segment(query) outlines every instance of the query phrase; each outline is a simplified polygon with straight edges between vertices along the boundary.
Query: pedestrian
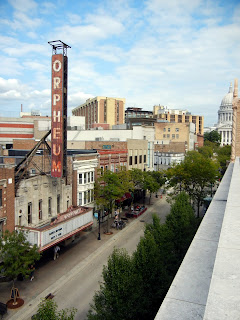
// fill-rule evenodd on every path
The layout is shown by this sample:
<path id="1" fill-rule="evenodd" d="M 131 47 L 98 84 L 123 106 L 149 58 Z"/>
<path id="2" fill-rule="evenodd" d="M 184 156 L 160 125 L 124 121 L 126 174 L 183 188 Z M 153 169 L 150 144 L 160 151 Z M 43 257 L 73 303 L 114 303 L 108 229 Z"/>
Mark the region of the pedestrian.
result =
<path id="1" fill-rule="evenodd" d="M 34 273 L 35 269 L 34 265 L 31 265 L 30 268 L 30 280 L 31 282 L 34 278 Z"/>
<path id="2" fill-rule="evenodd" d="M 59 259 L 59 255 L 60 247 L 59 246 L 55 246 L 54 249 L 54 259 L 55 261 L 58 257 Z"/>

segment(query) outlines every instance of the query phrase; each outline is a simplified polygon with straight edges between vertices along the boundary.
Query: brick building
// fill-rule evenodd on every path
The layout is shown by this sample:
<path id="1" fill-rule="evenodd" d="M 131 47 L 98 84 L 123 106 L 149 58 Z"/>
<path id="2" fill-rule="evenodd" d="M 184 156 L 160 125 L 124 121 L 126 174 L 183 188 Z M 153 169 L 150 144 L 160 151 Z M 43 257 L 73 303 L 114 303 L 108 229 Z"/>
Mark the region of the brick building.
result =
<path id="1" fill-rule="evenodd" d="M 88 100 L 83 104 L 77 107 L 72 110 L 72 114 L 75 116 L 85 116 L 85 125 L 86 129 L 90 129 L 97 126 L 100 126 L 105 129 L 111 129 L 112 125 L 123 124 L 125 120 L 124 121 L 125 103 L 125 98 L 120 98 L 102 97 L 98 96 Z"/>
<path id="2" fill-rule="evenodd" d="M 14 229 L 15 225 L 15 218 L 14 214 L 15 210 L 15 205 L 14 201 L 15 197 L 15 191 L 14 166 L 10 164 L 1 164 L 0 167 L 0 237 L 3 231 L 9 230 L 11 233 Z"/>

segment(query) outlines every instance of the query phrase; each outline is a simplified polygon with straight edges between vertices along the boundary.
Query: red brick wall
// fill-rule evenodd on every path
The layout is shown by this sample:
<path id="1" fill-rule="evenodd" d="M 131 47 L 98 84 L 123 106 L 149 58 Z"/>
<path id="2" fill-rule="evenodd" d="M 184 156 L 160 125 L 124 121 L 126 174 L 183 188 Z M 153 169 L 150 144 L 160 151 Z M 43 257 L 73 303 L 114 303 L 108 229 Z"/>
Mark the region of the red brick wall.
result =
<path id="1" fill-rule="evenodd" d="M 8 168 L 2 167 L 4 168 L 0 168 L 0 189 L 2 189 L 2 207 L 0 207 L 0 217 L 3 218 L 7 218 L 6 223 L 3 227 L 3 231 L 9 230 L 11 233 L 14 229 L 15 225 L 15 187 L 14 172 L 14 168 Z"/>
<path id="2" fill-rule="evenodd" d="M 36 144 L 37 143 L 34 139 L 30 140 L 22 139 L 18 139 L 20 140 L 13 140 L 13 149 L 27 150 L 31 150 Z"/>

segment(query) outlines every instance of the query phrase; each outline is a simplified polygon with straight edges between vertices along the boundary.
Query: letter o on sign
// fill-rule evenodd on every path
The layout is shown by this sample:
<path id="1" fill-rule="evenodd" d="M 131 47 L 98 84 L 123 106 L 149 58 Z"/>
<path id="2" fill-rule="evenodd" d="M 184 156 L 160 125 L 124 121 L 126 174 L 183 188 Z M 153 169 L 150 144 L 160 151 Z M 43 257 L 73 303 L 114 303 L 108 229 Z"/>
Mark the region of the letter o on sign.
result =
<path id="1" fill-rule="evenodd" d="M 59 72 L 61 69 L 61 62 L 59 60 L 55 60 L 53 63 L 53 69 L 55 72 Z"/>

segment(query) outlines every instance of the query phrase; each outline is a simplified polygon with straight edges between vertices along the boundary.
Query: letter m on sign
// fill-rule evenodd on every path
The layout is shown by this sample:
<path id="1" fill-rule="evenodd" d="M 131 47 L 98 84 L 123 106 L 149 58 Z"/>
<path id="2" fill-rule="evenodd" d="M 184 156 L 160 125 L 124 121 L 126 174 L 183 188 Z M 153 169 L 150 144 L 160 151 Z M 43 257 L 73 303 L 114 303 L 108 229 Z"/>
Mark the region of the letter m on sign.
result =
<path id="1" fill-rule="evenodd" d="M 62 166 L 61 161 L 59 161 L 56 163 L 57 162 L 53 160 L 52 162 L 52 166 L 51 170 L 52 172 L 52 176 L 59 177 L 61 177 L 62 170 Z"/>

